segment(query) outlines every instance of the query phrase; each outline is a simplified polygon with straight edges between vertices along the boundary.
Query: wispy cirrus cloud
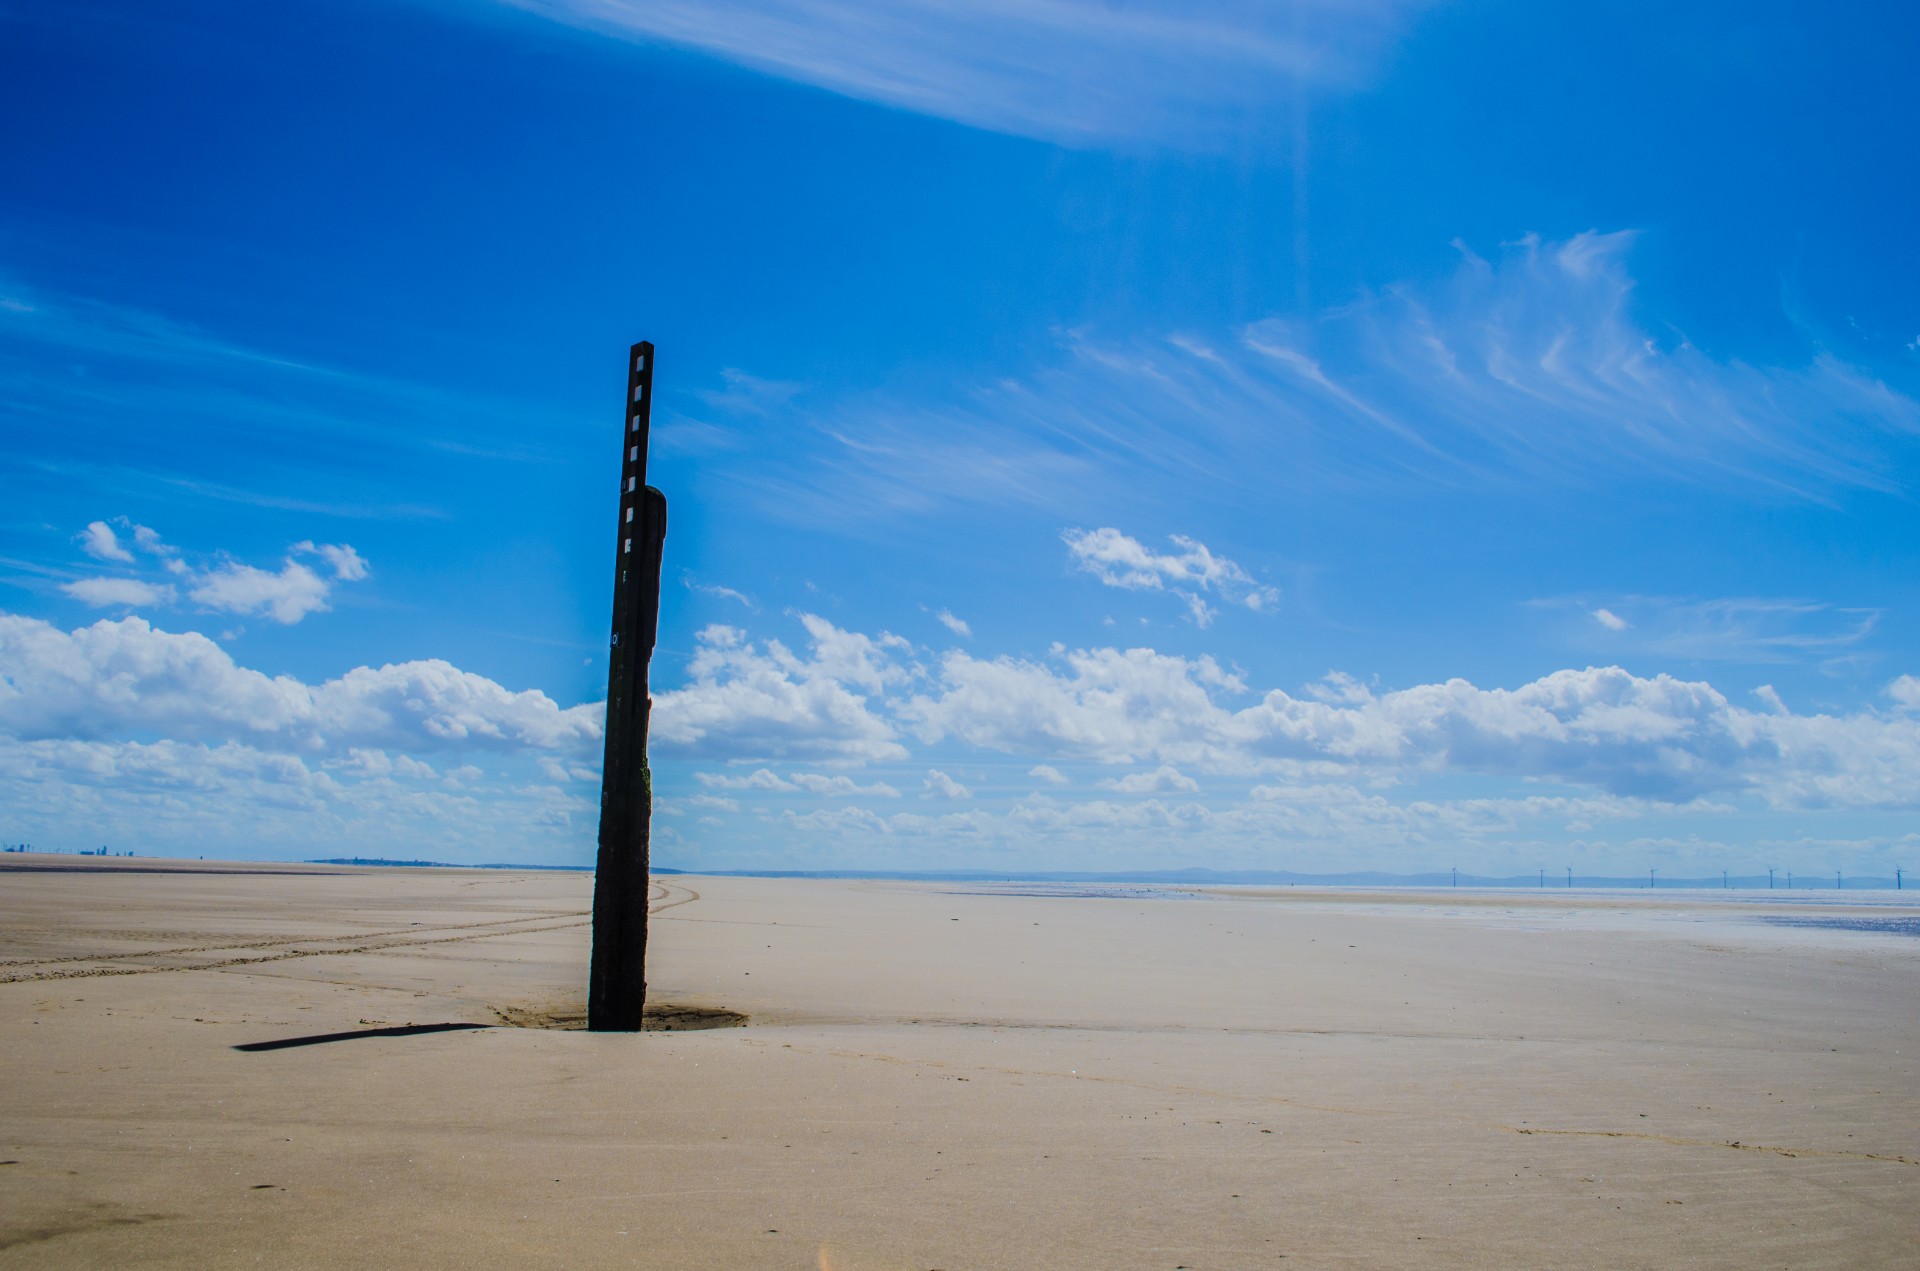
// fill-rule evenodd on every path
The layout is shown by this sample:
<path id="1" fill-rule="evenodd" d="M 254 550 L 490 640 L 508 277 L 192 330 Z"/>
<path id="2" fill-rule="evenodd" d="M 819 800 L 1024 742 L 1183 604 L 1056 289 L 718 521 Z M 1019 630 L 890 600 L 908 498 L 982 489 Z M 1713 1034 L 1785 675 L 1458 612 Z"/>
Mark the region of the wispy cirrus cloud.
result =
<path id="1" fill-rule="evenodd" d="M 1108 506 L 1140 485 L 1264 507 L 1276 494 L 1317 499 L 1386 489 L 1488 492 L 1656 483 L 1738 490 L 1773 499 L 1827 501 L 1846 488 L 1896 490 L 1920 435 L 1920 401 L 1875 370 L 1820 347 L 1795 364 L 1763 365 L 1710 354 L 1636 308 L 1629 262 L 1633 233 L 1584 233 L 1555 243 L 1528 236 L 1485 258 L 1461 246 L 1457 266 L 1442 276 L 1400 282 L 1313 316 L 1263 319 L 1235 330 L 1124 339 L 1067 331 L 1057 362 L 967 390 L 954 402 L 914 404 L 880 397 L 844 401 L 809 418 L 834 445 L 816 454 L 827 477 L 801 482 L 770 473 L 754 477 L 792 515 L 843 521 L 851 504 L 867 517 L 987 503 L 1057 513 L 1067 499 Z"/>
<path id="2" fill-rule="evenodd" d="M 428 502 L 393 496 L 418 493 L 419 481 L 387 481 L 391 472 L 416 472 L 422 455 L 540 461 L 550 454 L 525 425 L 542 411 L 290 356 L 232 340 L 152 310 L 27 284 L 0 266 L 0 406 L 9 415 L 9 444 L 0 454 L 0 473 L 21 468 L 38 477 L 106 490 L 193 497 L 351 517 L 433 518 L 445 513 Z M 119 536 L 90 540 L 89 550 L 126 551 L 129 545 Z"/>
<path id="3" fill-rule="evenodd" d="M 1866 644 L 1879 624 L 1881 611 L 1873 607 L 1845 606 L 1792 597 L 1737 597 L 1705 598 L 1631 595 L 1607 598 L 1603 606 L 1578 597 L 1529 602 L 1537 609 L 1582 616 L 1568 632 L 1576 646 L 1619 656 L 1628 653 L 1683 660 L 1763 664 L 1808 663 L 1850 656 Z"/>
<path id="4" fill-rule="evenodd" d="M 704 583 L 696 580 L 690 573 L 683 573 L 682 580 L 684 586 L 691 591 L 737 602 L 750 611 L 757 611 L 758 607 L 747 595 L 736 589 L 717 584 Z"/>
<path id="5" fill-rule="evenodd" d="M 746 67 L 855 98 L 996 131 L 1078 145 L 1150 141 L 1211 148 L 1270 126 L 1300 87 L 1346 90 L 1366 80 L 1423 0 L 1299 0 L 1284 6 L 1156 0 L 1119 6 L 1088 0 L 1003 1 L 961 5 L 925 0 L 507 0 L 519 8 L 618 37 L 695 49 Z"/>

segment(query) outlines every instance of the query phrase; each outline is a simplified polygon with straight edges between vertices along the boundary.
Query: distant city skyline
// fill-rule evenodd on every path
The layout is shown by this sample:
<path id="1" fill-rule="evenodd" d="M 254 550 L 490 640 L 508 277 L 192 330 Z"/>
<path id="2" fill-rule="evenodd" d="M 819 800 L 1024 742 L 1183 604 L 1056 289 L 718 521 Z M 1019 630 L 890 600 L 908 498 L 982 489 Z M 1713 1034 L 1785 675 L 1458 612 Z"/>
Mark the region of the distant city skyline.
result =
<path id="1" fill-rule="evenodd" d="M 627 343 L 659 346 L 651 477 L 672 502 L 653 719 L 657 863 L 682 869 L 1466 871 L 1478 876 L 1893 876 L 1920 863 L 1920 599 L 1912 560 L 1920 466 L 1920 266 L 1911 241 L 1914 16 L 1890 4 L 1825 16 L 1788 4 L 1586 8 L 1312 0 L 1278 8 L 1062 3 L 1037 12 L 783 0 L 395 0 L 146 6 L 106 0 L 5 15 L 0 162 L 0 839 L 58 850 L 301 859 L 352 856 L 584 866 L 594 853 L 608 605 L 604 529 L 614 503 Z"/>

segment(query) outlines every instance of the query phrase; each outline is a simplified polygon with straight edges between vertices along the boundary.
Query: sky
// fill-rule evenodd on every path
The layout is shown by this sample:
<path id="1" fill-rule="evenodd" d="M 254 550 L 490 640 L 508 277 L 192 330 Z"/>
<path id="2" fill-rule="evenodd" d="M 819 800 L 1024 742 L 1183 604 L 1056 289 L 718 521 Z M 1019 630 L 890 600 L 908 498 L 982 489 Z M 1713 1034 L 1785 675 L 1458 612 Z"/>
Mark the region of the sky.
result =
<path id="1" fill-rule="evenodd" d="M 345 856 L 583 866 L 594 853 L 626 346 L 658 346 L 650 476 L 671 506 L 653 687 L 654 863 L 684 869 L 1469 871 L 1478 874 L 1887 876 L 1920 867 L 1920 255 L 1914 234 L 1920 18 L 1900 4 L 1183 3 L 1065 0 L 961 6 L 922 0 L 0 1 L 0 840 L 44 848 L 290 860 Z"/>

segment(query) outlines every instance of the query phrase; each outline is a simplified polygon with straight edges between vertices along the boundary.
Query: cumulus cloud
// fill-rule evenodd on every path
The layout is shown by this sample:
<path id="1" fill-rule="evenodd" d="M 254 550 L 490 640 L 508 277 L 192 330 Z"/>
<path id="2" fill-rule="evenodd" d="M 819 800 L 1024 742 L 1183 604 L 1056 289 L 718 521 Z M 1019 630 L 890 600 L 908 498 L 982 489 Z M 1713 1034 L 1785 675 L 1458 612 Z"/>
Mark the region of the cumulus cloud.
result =
<path id="1" fill-rule="evenodd" d="M 346 758 L 323 760 L 321 766 L 329 771 L 346 772 L 365 778 L 381 778 L 402 777 L 419 780 L 430 780 L 440 776 L 432 765 L 406 754 L 392 754 L 380 748 L 348 747 Z"/>
<path id="2" fill-rule="evenodd" d="M 978 747 L 1020 754 L 1123 764 L 1154 758 L 1175 762 L 1226 760 L 1233 752 L 1229 713 L 1211 699 L 1212 691 L 1244 692 L 1244 684 L 1207 657 L 1191 660 L 1142 649 L 1067 650 L 1056 645 L 1053 664 L 1011 658 L 977 659 L 961 650 L 949 653 L 941 662 L 937 687 L 904 700 L 898 712 L 929 743 L 951 736 Z"/>
<path id="3" fill-rule="evenodd" d="M 301 542 L 293 550 L 297 552 L 311 552 L 319 554 L 332 569 L 335 578 L 341 581 L 357 581 L 365 579 L 369 572 L 366 561 L 348 544 L 326 544 L 316 545 L 310 542 Z"/>
<path id="4" fill-rule="evenodd" d="M 972 792 L 966 787 L 941 770 L 930 769 L 923 783 L 923 787 L 930 795 L 953 800 L 964 800 L 972 797 Z"/>
<path id="5" fill-rule="evenodd" d="M 311 613 L 326 610 L 329 584 L 304 564 L 289 557 L 277 573 L 238 563 L 227 563 L 199 576 L 189 592 L 191 599 L 210 609 L 244 615 L 261 615 L 283 624 L 296 623 Z"/>
<path id="6" fill-rule="evenodd" d="M 172 586 L 128 578 L 97 577 L 76 580 L 62 585 L 61 590 L 70 596 L 93 607 L 149 607 L 173 603 L 177 593 Z"/>
<path id="7" fill-rule="evenodd" d="M 369 573 L 364 559 L 349 545 L 320 545 L 306 542 L 296 544 L 277 572 L 229 561 L 197 575 L 189 592 L 190 598 L 210 609 L 244 615 L 263 616 L 283 624 L 294 624 L 312 613 L 326 610 L 334 582 L 363 580 Z M 318 554 L 330 568 L 332 578 L 324 578 L 296 556 Z"/>
<path id="8" fill-rule="evenodd" d="M 160 567 L 186 589 L 187 597 L 207 610 L 250 616 L 261 616 L 283 624 L 294 624 L 313 613 L 326 610 L 335 584 L 365 580 L 369 574 L 368 564 L 350 544 L 295 543 L 277 571 L 258 568 L 223 556 L 210 565 L 196 567 L 163 542 L 157 531 L 119 519 L 138 547 L 160 560 Z M 180 593 L 173 583 L 130 577 L 90 577 L 63 584 L 63 592 L 95 607 L 154 607 L 176 603 Z M 136 558 L 106 521 L 91 522 L 79 539 L 84 552 L 99 559 L 132 565 Z M 325 575 L 308 565 L 301 557 L 319 557 Z"/>
<path id="9" fill-rule="evenodd" d="M 1920 679 L 1912 675 L 1902 675 L 1891 682 L 1887 690 L 1888 695 L 1903 711 L 1920 711 Z"/>
<path id="10" fill-rule="evenodd" d="M 943 608 L 937 612 L 935 616 L 938 621 L 956 635 L 970 639 L 973 634 L 969 624 L 964 620 L 954 615 L 950 610 Z"/>
<path id="11" fill-rule="evenodd" d="M 66 632 L 36 619 L 0 613 L 0 733 L 24 739 L 110 739 L 156 735 L 183 740 L 240 740 L 251 746 L 317 755 L 346 755 L 356 748 L 413 751 L 496 749 L 589 754 L 600 737 L 600 705 L 563 709 L 538 690 L 514 691 L 437 659 L 354 669 L 315 686 L 241 667 L 221 647 L 200 633 L 168 633 L 135 616 Z"/>
<path id="12" fill-rule="evenodd" d="M 251 856 L 380 855 L 475 860 L 511 859 L 525 852 L 574 855 L 592 826 L 592 801 L 550 786 L 492 783 L 481 793 L 432 776 L 424 762 L 367 751 L 328 761 L 235 741 L 213 744 L 164 739 L 153 741 L 50 739 L 23 741 L 0 732 L 0 806 L 8 807 L 23 836 L 44 841 L 71 839 L 74 827 L 85 826 L 86 844 L 183 855 L 217 850 Z"/>
<path id="13" fill-rule="evenodd" d="M 872 698 L 908 677 L 896 657 L 910 648 L 904 640 L 885 634 L 876 638 L 845 631 L 814 615 L 800 616 L 813 645 L 807 658 L 796 655 L 777 639 L 757 645 L 736 628 L 715 623 L 698 633 L 687 686 L 656 695 L 652 731 L 657 753 L 672 758 L 889 760 L 905 758 L 908 752 Z"/>
<path id="14" fill-rule="evenodd" d="M 1204 544 L 1183 535 L 1170 536 L 1178 552 L 1156 553 L 1137 540 L 1109 526 L 1093 530 L 1069 529 L 1062 536 L 1074 565 L 1111 587 L 1132 590 L 1172 590 L 1188 607 L 1190 616 L 1201 629 L 1210 625 L 1214 612 L 1200 593 L 1208 592 L 1256 611 L 1272 608 L 1280 600 L 1278 590 L 1257 582 L 1244 568 L 1231 560 L 1214 555 Z"/>
<path id="15" fill-rule="evenodd" d="M 1213 772 L 1277 772 L 1380 781 L 1443 773 L 1560 781 L 1634 798 L 1681 804 L 1718 794 L 1750 792 L 1777 806 L 1910 806 L 1920 803 L 1920 720 L 1907 712 L 1806 715 L 1737 708 L 1709 684 L 1666 676 L 1640 677 L 1616 667 L 1560 671 L 1513 689 L 1481 688 L 1461 679 L 1379 693 L 1347 677 L 1336 677 L 1299 696 L 1273 689 L 1246 705 L 1235 705 L 1246 686 L 1208 658 L 1186 659 L 1144 650 L 1058 650 L 1051 664 L 1003 658 L 985 662 L 956 651 L 944 659 L 937 687 L 903 702 L 901 712 L 928 743 L 951 737 L 984 749 L 1116 764 L 1150 762 L 1196 766 Z M 1896 680 L 1895 697 L 1913 690 Z"/>
<path id="16" fill-rule="evenodd" d="M 127 563 L 134 561 L 133 554 L 119 543 L 116 532 L 104 521 L 93 521 L 88 524 L 78 540 L 86 554 L 100 560 Z"/>
<path id="17" fill-rule="evenodd" d="M 1631 624 L 1608 609 L 1603 607 L 1594 609 L 1592 615 L 1595 620 L 1610 631 L 1622 631 L 1628 629 Z"/>
<path id="18" fill-rule="evenodd" d="M 1151 772 L 1138 772 L 1122 777 L 1103 781 L 1098 783 L 1104 788 L 1127 794 L 1196 793 L 1200 788 L 1197 782 L 1170 765 L 1163 764 Z"/>
<path id="19" fill-rule="evenodd" d="M 1799 810 L 1920 808 L 1920 678 L 1894 678 L 1880 703 L 1847 712 L 1799 713 L 1770 689 L 1735 704 L 1708 682 L 1601 667 L 1559 671 L 1513 687 L 1484 687 L 1459 679 L 1392 689 L 1335 673 L 1295 691 L 1255 688 L 1211 659 L 1137 649 L 1053 647 L 1043 658 L 980 658 L 956 649 L 927 667 L 901 639 L 846 630 L 813 615 L 798 615 L 806 652 L 722 626 L 705 630 L 684 684 L 657 699 L 654 760 L 741 764 L 691 773 L 708 803 L 678 798 L 676 810 L 705 811 L 805 833 L 927 837 L 1011 852 L 1050 842 L 1096 854 L 1115 847 L 1114 833 L 1196 832 L 1255 856 L 1277 842 L 1426 845 L 1515 834 L 1551 822 L 1563 836 L 1626 817 L 1715 815 L 1737 804 Z M 136 809 L 203 788 L 337 817 L 373 815 L 374 795 L 342 793 L 364 786 L 395 787 L 380 806 L 448 809 L 452 804 L 402 800 L 403 791 L 432 787 L 446 797 L 511 797 L 553 835 L 590 813 L 603 710 L 598 702 L 563 708 L 540 691 L 516 691 L 434 659 L 353 669 L 316 684 L 246 668 L 212 640 L 124 617 L 66 632 L 38 619 L 0 614 L 0 756 L 0 795 L 37 808 L 60 783 L 72 808 L 107 808 L 131 825 Z M 926 768 L 909 745 L 1018 755 L 1041 790 L 976 797 L 944 767 Z M 1105 798 L 1072 799 L 1058 764 L 1106 764 Z M 473 758 L 544 772 L 545 786 L 484 781 Z M 864 803 L 897 799 L 911 781 L 929 801 L 886 817 Z M 857 764 L 899 764 L 887 781 L 847 773 Z M 1249 784 L 1244 800 L 1226 791 L 1233 778 Z"/>
<path id="20" fill-rule="evenodd" d="M 828 797 L 900 797 L 900 790 L 881 781 L 862 785 L 844 774 L 826 774 L 794 771 L 785 778 L 763 767 L 749 774 L 740 776 L 709 772 L 697 772 L 693 775 L 699 783 L 710 788 L 765 791 L 786 793 L 805 792 Z"/>

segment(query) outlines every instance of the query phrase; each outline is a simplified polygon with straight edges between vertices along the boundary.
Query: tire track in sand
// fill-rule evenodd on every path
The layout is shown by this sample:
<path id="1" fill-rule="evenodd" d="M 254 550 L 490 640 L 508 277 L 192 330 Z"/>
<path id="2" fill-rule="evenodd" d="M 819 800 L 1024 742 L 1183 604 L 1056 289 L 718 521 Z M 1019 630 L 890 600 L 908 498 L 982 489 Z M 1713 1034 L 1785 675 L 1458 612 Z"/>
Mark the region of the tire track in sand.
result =
<path id="1" fill-rule="evenodd" d="M 421 938 L 421 927 L 332 937 L 299 937 L 117 954 L 81 955 L 11 963 L 15 967 L 86 962 L 119 962 L 145 957 L 176 956 L 241 949 L 274 948 L 277 952 L 226 958 L 180 966 L 103 966 L 34 971 L 11 975 L 0 965 L 0 983 L 43 983 L 52 980 L 219 970 L 304 958 L 354 955 L 468 942 L 591 925 L 590 912 L 569 913 L 559 922 L 550 914 L 466 924 L 447 924 L 425 930 L 462 933 Z M 683 885 L 650 881 L 648 914 L 700 900 L 699 892 Z M 361 943 L 321 949 L 284 948 L 294 944 L 338 943 L 350 939 Z"/>

